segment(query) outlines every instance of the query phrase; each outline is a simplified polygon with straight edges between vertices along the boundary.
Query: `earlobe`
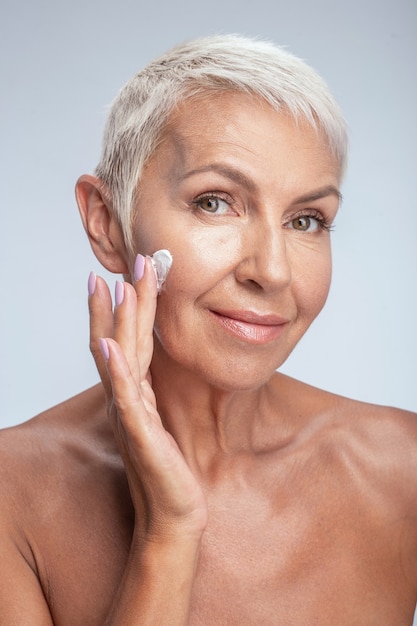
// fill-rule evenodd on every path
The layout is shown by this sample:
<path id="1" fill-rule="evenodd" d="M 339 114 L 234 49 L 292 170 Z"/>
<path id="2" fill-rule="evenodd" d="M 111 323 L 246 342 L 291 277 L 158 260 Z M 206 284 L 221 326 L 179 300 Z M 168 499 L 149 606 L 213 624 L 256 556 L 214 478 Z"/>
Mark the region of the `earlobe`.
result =
<path id="1" fill-rule="evenodd" d="M 128 273 L 128 255 L 122 231 L 117 219 L 113 213 L 111 204 L 110 195 L 106 193 L 106 185 L 99 178 L 89 175 L 82 175 L 77 182 L 75 192 L 80 215 L 94 254 L 103 266 L 111 272 L 124 274 Z"/>

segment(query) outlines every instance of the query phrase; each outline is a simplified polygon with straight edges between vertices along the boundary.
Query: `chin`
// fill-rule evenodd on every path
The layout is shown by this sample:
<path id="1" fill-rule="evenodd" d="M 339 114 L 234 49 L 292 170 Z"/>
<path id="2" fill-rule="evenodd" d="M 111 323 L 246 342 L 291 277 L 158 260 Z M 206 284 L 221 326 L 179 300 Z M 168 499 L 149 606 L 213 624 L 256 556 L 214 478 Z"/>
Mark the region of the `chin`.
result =
<path id="1" fill-rule="evenodd" d="M 283 363 L 278 362 L 273 364 L 269 367 L 264 363 L 262 365 L 249 359 L 238 361 L 234 360 L 223 362 L 221 366 L 214 371 L 210 368 L 200 370 L 200 368 L 191 368 L 192 373 L 199 378 L 202 383 L 226 392 L 246 392 L 258 389 L 267 383 L 275 373 L 277 368 Z"/>
<path id="2" fill-rule="evenodd" d="M 251 362 L 238 365 L 232 364 L 231 368 L 223 374 L 222 378 L 212 377 L 206 376 L 206 380 L 214 386 L 225 391 L 249 391 L 258 389 L 267 383 L 274 375 L 282 363 L 277 363 L 270 367 L 262 366 L 255 366 Z"/>
<path id="3" fill-rule="evenodd" d="M 172 380 L 177 379 L 180 385 L 192 391 L 202 385 L 225 391 L 232 392 L 256 390 L 269 381 L 276 371 L 285 361 L 291 351 L 288 344 L 277 348 L 242 345 L 237 350 L 227 346 L 207 347 L 199 349 L 190 345 L 178 349 L 178 342 L 167 342 L 162 345 L 161 338 L 156 336 L 153 366 L 158 369 L 162 377 Z"/>

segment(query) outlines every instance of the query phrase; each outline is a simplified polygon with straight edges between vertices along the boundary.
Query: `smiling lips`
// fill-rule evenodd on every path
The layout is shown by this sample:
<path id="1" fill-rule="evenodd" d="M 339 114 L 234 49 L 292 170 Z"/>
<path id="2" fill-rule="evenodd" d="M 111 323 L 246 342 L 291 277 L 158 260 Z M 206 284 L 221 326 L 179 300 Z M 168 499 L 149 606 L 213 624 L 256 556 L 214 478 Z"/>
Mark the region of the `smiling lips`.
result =
<path id="1" fill-rule="evenodd" d="M 289 320 L 277 316 L 272 314 L 262 315 L 249 311 L 238 311 L 210 310 L 213 316 L 228 332 L 245 341 L 254 344 L 264 344 L 272 341 L 278 338 L 282 333 Z"/>

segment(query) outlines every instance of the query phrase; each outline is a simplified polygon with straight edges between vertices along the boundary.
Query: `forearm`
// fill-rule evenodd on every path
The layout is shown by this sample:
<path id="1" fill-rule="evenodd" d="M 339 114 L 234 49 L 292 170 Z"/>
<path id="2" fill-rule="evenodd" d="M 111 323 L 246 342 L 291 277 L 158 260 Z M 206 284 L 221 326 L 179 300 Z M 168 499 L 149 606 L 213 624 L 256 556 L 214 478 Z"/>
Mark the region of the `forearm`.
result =
<path id="1" fill-rule="evenodd" d="M 200 548 L 200 540 L 193 538 L 171 538 L 166 541 L 133 541 L 128 564 L 111 612 L 104 626 L 184 626 L 188 624 L 191 596 Z"/>

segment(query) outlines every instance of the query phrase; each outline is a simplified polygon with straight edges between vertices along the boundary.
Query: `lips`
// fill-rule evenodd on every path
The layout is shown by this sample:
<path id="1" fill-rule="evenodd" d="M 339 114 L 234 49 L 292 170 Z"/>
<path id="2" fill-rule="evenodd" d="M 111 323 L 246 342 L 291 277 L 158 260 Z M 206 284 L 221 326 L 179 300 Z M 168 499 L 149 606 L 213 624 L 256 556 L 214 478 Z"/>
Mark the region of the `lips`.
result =
<path id="1" fill-rule="evenodd" d="M 262 314 L 252 311 L 211 310 L 210 312 L 218 323 L 227 331 L 240 339 L 253 344 L 266 344 L 279 338 L 283 332 L 289 320 L 278 316 L 274 314 Z"/>

